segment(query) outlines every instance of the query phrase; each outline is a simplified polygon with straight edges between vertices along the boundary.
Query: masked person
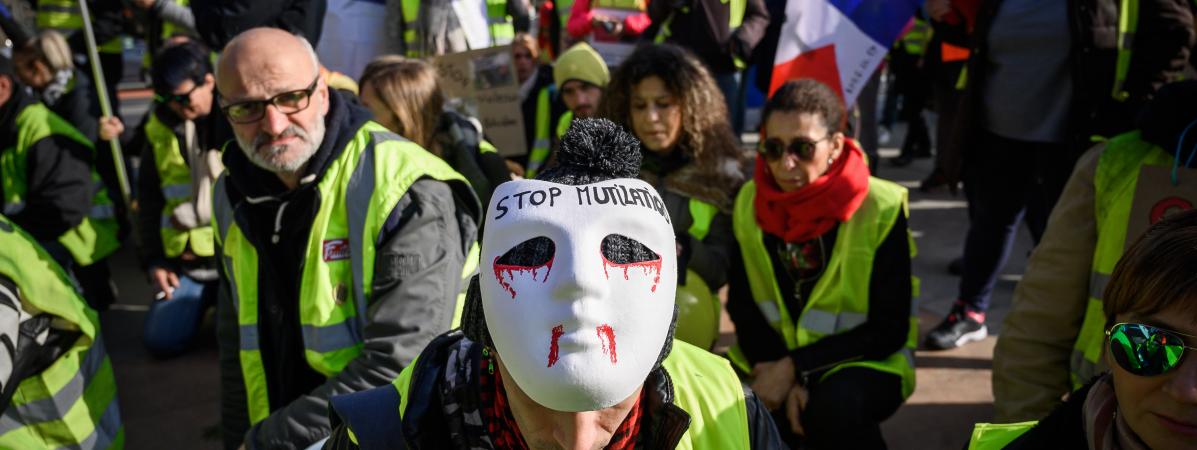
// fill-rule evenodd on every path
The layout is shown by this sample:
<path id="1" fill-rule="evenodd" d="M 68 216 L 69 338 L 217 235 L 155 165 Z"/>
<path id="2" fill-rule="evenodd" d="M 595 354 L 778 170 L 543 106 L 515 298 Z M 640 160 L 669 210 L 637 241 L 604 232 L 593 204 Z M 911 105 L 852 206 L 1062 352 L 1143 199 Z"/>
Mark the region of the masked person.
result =
<path id="1" fill-rule="evenodd" d="M 1101 300 L 1105 318 L 1102 357 L 1109 369 L 1069 395 L 1067 400 L 1043 420 L 1010 424 L 978 424 L 972 434 L 969 448 L 978 450 L 1003 449 L 1150 449 L 1164 450 L 1193 448 L 1197 431 L 1197 359 L 1190 353 L 1197 350 L 1197 279 L 1193 277 L 1193 267 L 1197 265 L 1197 210 L 1175 214 L 1155 224 L 1130 246 L 1114 268 Z"/>
<path id="2" fill-rule="evenodd" d="M 116 293 L 112 283 L 106 258 L 120 247 L 117 213 L 101 178 L 90 163 L 93 157 L 93 144 L 68 122 L 28 94 L 23 85 L 16 80 L 10 59 L 0 56 L 0 128 L 6 131 L 0 134 L 0 200 L 3 213 L 32 234 L 81 286 L 84 297 L 94 309 L 104 310 L 115 301 Z"/>
<path id="3" fill-rule="evenodd" d="M 373 112 L 375 120 L 401 136 L 411 140 L 444 160 L 467 179 L 480 200 L 489 202 L 491 193 L 496 186 L 512 179 L 505 162 L 494 146 L 484 140 L 480 131 L 468 117 L 444 109 L 445 95 L 440 86 L 435 68 L 429 63 L 396 55 L 386 55 L 376 59 L 365 67 L 361 80 L 362 92 L 361 103 Z"/>
<path id="4" fill-rule="evenodd" d="M 781 448 L 774 425 L 751 391 L 742 386 L 727 361 L 673 338 L 675 322 L 674 290 L 677 266 L 673 229 L 661 197 L 651 185 L 637 179 L 639 154 L 637 141 L 608 120 L 581 120 L 565 135 L 558 165 L 546 170 L 539 179 L 507 182 L 497 189 L 488 210 L 481 260 L 490 265 L 472 283 L 462 330 L 441 335 L 391 386 L 333 399 L 335 411 L 347 426 L 338 430 L 324 448 L 501 448 L 716 449 Z"/>
<path id="5" fill-rule="evenodd" d="M 701 62 L 682 48 L 669 44 L 640 47 L 627 57 L 613 76 L 599 113 L 633 132 L 641 143 L 642 165 L 639 177 L 659 189 L 670 213 L 684 270 L 679 273 L 678 301 L 679 305 L 678 338 L 702 348 L 711 348 L 717 337 L 722 307 L 715 291 L 726 284 L 730 254 L 735 247 L 731 219 L 734 196 L 745 180 L 741 152 L 732 133 L 718 87 Z"/>
<path id="6" fill-rule="evenodd" d="M 4 419 L 0 421 L 0 447 L 15 449 L 51 448 L 120 449 L 124 444 L 124 432 L 120 417 L 114 373 L 101 338 L 99 317 L 77 294 L 66 273 L 35 240 L 4 215 L 0 215 L 0 338 L 5 344 L 0 352 L 0 405 Z"/>
<path id="7" fill-rule="evenodd" d="M 787 438 L 793 447 L 804 434 L 802 444 L 815 448 L 885 448 L 880 426 L 915 389 L 913 358 L 917 325 L 912 298 L 911 260 L 913 249 L 907 223 L 907 190 L 887 181 L 870 177 L 860 148 L 842 135 L 845 113 L 842 101 L 832 89 L 815 80 L 807 79 L 785 82 L 767 102 L 762 116 L 764 128 L 753 180 L 739 190 L 733 215 L 733 227 L 740 251 L 733 253 L 727 311 L 736 328 L 737 344 L 728 355 L 745 372 L 751 371 L 753 389 L 793 434 Z"/>
<path id="8" fill-rule="evenodd" d="M 221 283 L 217 332 L 221 356 L 223 433 L 226 448 L 306 448 L 331 432 L 327 417 L 327 398 L 390 383 L 434 337 L 453 327 L 466 252 L 475 245 L 479 206 L 469 184 L 443 161 L 369 119 L 371 114 L 325 84 L 314 50 L 305 40 L 277 29 L 259 27 L 239 35 L 223 50 L 216 75 L 223 113 L 231 124 L 237 141 L 222 152 L 225 171 L 213 188 L 213 216 Z"/>
<path id="9" fill-rule="evenodd" d="M 197 43 L 189 42 L 167 48 L 156 56 L 151 76 L 157 95 L 148 117 L 130 141 L 140 143 L 142 169 L 139 179 L 139 231 L 146 271 L 159 300 L 153 304 L 146 318 L 142 341 L 150 352 L 159 356 L 171 356 L 184 351 L 193 338 L 205 311 L 216 302 L 218 279 L 211 219 L 212 186 L 222 170 L 220 148 L 233 137 L 229 124 L 215 107 L 215 80 L 206 49 Z M 107 140 L 119 135 L 124 127 L 118 119 L 112 118 L 101 123 L 101 135 Z"/>

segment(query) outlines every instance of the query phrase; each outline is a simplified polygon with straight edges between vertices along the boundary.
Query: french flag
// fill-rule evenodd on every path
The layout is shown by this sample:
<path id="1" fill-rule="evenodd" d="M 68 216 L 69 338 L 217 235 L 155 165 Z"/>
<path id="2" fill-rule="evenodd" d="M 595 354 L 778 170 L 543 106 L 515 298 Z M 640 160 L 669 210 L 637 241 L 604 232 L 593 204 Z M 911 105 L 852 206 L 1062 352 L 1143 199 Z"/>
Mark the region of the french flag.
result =
<path id="1" fill-rule="evenodd" d="M 922 4 L 923 0 L 788 0 L 786 7 L 786 18 L 777 50 L 770 89 L 770 95 L 787 80 L 799 78 L 813 78 L 826 84 L 839 93 L 847 105 L 852 105 L 870 77 L 880 64 L 891 46 L 906 27 L 915 12 Z"/>

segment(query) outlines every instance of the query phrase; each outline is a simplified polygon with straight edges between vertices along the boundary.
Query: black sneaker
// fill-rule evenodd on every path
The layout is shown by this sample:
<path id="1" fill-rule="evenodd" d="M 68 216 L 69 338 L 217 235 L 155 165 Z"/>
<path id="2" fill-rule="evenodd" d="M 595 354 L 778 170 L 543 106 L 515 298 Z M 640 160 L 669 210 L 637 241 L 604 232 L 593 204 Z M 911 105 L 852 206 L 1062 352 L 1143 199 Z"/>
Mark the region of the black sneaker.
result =
<path id="1" fill-rule="evenodd" d="M 958 308 L 954 308 L 941 323 L 928 333 L 924 340 L 924 347 L 931 350 L 943 350 L 955 348 L 971 342 L 982 340 L 988 336 L 986 325 L 973 319 Z"/>

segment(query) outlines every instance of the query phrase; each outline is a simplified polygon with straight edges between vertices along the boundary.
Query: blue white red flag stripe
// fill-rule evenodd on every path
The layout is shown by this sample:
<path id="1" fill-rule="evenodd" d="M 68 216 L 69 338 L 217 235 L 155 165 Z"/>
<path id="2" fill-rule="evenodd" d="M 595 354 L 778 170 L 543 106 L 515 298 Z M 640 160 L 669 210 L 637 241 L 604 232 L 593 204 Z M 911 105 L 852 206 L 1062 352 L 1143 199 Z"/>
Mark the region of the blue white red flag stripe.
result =
<path id="1" fill-rule="evenodd" d="M 848 105 L 853 104 L 864 85 L 883 60 L 886 53 L 907 25 L 915 12 L 922 5 L 922 0 L 788 0 L 786 7 L 786 21 L 783 25 L 776 56 L 770 94 L 787 80 L 799 78 L 813 78 L 823 82 L 837 91 Z"/>

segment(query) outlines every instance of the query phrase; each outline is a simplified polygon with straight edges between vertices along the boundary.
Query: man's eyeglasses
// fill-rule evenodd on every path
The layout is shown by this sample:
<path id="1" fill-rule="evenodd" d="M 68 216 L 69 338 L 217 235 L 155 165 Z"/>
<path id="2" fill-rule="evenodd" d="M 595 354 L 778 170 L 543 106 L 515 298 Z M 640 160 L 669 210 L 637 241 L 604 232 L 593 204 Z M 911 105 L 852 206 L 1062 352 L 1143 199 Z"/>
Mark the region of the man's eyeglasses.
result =
<path id="1" fill-rule="evenodd" d="M 317 87 L 320 76 L 318 75 L 307 88 L 298 90 L 281 93 L 265 100 L 253 100 L 236 103 L 224 106 L 221 111 L 234 123 L 245 124 L 256 122 L 262 118 L 268 105 L 273 105 L 283 114 L 293 114 L 301 111 L 309 107 L 311 97 Z"/>
<path id="2" fill-rule="evenodd" d="M 829 139 L 833 134 L 829 134 L 820 139 L 812 141 L 802 138 L 794 138 L 787 146 L 784 141 L 778 138 L 770 138 L 763 141 L 758 145 L 757 152 L 769 160 L 779 160 L 787 153 L 791 154 L 803 161 L 812 161 L 816 149 L 819 142 Z"/>
<path id="3" fill-rule="evenodd" d="M 1140 376 L 1154 376 L 1164 374 L 1173 370 L 1180 365 L 1187 350 L 1197 350 L 1195 347 L 1186 346 L 1182 340 L 1182 336 L 1197 339 L 1197 336 L 1188 335 L 1145 324 L 1127 323 L 1118 323 L 1105 332 L 1109 340 L 1109 349 L 1116 363 L 1129 373 Z"/>
<path id="4" fill-rule="evenodd" d="M 189 106 L 192 94 L 203 85 L 202 80 L 198 81 L 193 80 L 194 86 L 185 93 L 181 94 L 165 93 L 155 93 L 154 97 L 155 101 L 162 103 L 170 103 L 172 102 L 184 107 Z"/>

